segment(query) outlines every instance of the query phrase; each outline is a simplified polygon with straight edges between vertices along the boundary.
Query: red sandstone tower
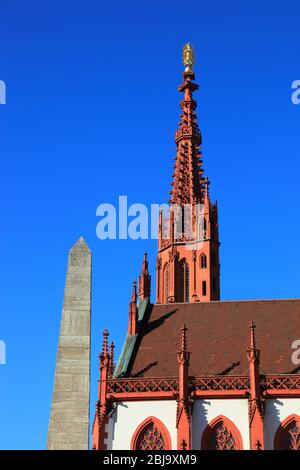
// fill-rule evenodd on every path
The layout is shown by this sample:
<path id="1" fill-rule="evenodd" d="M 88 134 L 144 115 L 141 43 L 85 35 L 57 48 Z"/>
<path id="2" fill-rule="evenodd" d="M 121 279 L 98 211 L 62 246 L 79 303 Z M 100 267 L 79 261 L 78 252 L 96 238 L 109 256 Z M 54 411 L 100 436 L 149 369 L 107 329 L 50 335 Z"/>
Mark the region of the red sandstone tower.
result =
<path id="1" fill-rule="evenodd" d="M 193 48 L 188 44 L 184 48 L 183 59 L 186 66 L 183 76 L 184 81 L 177 89 L 185 95 L 180 104 L 182 111 L 178 130 L 175 135 L 175 141 L 177 148 L 175 160 L 169 212 L 168 221 L 160 212 L 159 228 L 158 252 L 156 274 L 157 288 L 156 303 L 189 302 L 220 300 L 220 278 L 218 220 L 218 211 L 217 204 L 210 201 L 208 178 L 204 176 L 203 163 L 200 150 L 202 140 L 201 133 L 198 126 L 196 112 L 196 102 L 193 98 L 193 94 L 199 87 L 194 81 L 195 77 L 192 69 L 193 63 Z"/>

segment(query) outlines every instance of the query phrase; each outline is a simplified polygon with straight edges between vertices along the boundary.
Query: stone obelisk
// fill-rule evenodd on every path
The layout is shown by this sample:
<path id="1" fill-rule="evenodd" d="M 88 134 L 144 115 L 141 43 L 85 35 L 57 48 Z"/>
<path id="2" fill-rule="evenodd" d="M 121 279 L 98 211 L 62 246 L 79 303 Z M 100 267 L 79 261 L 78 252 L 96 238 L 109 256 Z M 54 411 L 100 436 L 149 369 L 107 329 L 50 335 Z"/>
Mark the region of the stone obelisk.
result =
<path id="1" fill-rule="evenodd" d="M 91 310 L 91 252 L 82 236 L 70 250 L 68 257 L 68 264 L 60 329 L 53 394 L 48 432 L 47 449 L 52 450 L 84 450 L 89 448 L 89 416 L 90 382 L 90 332 Z"/>

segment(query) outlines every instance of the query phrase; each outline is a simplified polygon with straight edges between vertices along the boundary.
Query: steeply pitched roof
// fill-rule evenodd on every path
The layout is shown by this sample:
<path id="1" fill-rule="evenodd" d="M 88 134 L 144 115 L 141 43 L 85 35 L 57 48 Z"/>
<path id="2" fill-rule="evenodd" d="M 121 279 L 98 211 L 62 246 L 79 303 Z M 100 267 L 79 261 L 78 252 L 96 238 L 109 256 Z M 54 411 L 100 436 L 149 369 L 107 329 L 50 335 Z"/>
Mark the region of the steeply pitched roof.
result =
<path id="1" fill-rule="evenodd" d="M 293 341 L 300 338 L 300 299 L 284 300 L 222 301 L 215 302 L 186 304 L 182 303 L 162 305 L 152 305 L 144 319 L 142 327 L 132 352 L 129 366 L 126 375 L 136 377 L 170 377 L 178 375 L 177 354 L 179 349 L 180 327 L 185 323 L 187 327 L 188 349 L 191 353 L 190 375 L 209 375 L 213 374 L 234 375 L 248 374 L 247 350 L 249 346 L 250 337 L 249 332 L 249 324 L 252 319 L 256 325 L 256 340 L 257 346 L 261 351 L 260 372 L 271 374 L 300 373 L 300 366 L 294 365 L 291 360 L 293 350 L 291 346 Z"/>

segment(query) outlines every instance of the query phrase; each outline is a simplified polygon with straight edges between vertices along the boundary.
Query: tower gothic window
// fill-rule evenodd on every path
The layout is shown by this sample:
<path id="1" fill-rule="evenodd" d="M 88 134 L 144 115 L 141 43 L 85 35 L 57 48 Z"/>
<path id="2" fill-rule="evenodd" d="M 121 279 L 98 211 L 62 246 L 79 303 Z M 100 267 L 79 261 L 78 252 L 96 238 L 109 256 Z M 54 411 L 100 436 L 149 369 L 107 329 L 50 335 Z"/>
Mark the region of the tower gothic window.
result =
<path id="1" fill-rule="evenodd" d="M 132 450 L 170 450 L 171 447 L 169 434 L 167 430 L 163 424 L 156 418 L 149 418 L 143 422 L 136 431 L 132 439 L 131 446 Z"/>
<path id="2" fill-rule="evenodd" d="M 205 296 L 206 296 L 207 292 L 206 283 L 206 281 L 202 281 L 202 295 Z"/>
<path id="3" fill-rule="evenodd" d="M 207 268 L 207 258 L 205 254 L 201 254 L 200 257 L 200 265 L 201 269 L 203 269 Z"/>
<path id="4" fill-rule="evenodd" d="M 300 450 L 300 416 L 293 415 L 285 420 L 279 427 L 276 433 L 275 438 L 274 448 L 277 450 Z"/>
<path id="5" fill-rule="evenodd" d="M 180 302 L 189 302 L 189 267 L 185 260 L 184 261 L 180 263 Z"/>
<path id="6" fill-rule="evenodd" d="M 213 422 L 208 425 L 203 434 L 202 439 L 202 444 L 201 446 L 203 450 L 242 450 L 242 442 L 240 434 L 238 430 L 234 424 L 228 419 L 224 417 L 217 417 Z"/>
<path id="7" fill-rule="evenodd" d="M 163 275 L 163 286 L 164 292 L 164 303 L 168 303 L 169 289 L 169 266 L 167 263 L 164 268 Z"/>
<path id="8" fill-rule="evenodd" d="M 205 217 L 204 216 L 203 223 L 203 238 L 206 239 L 207 237 L 207 221 Z"/>
<path id="9" fill-rule="evenodd" d="M 207 222 L 206 218 L 201 215 L 200 214 L 200 219 L 198 224 L 197 225 L 198 229 L 198 233 L 197 235 L 200 240 L 204 240 L 207 239 Z"/>

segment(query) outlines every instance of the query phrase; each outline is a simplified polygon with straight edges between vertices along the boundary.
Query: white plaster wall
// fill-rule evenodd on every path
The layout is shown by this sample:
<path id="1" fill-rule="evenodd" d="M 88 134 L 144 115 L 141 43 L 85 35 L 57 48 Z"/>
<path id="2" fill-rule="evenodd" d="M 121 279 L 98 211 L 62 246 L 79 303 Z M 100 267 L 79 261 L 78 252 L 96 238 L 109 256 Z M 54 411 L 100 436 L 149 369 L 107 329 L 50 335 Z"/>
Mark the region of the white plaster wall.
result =
<path id="1" fill-rule="evenodd" d="M 110 450 L 123 450 L 130 449 L 130 445 L 132 437 L 136 429 L 144 420 L 150 416 L 154 416 L 161 420 L 168 430 L 171 436 L 172 448 L 176 450 L 177 442 L 176 415 L 176 400 L 166 400 L 164 401 L 140 401 L 120 402 L 109 419 L 106 429 L 108 435 L 107 440 L 107 448 Z M 192 448 L 195 450 L 200 449 L 201 437 L 208 423 L 218 416 L 223 415 L 230 419 L 237 427 L 241 433 L 244 451 L 250 449 L 250 443 L 248 413 L 248 403 L 247 399 L 225 399 L 203 400 L 195 400 L 194 405 L 192 419 Z M 292 414 L 296 414 L 300 415 L 300 399 L 278 399 L 266 399 L 265 426 L 265 445 L 266 449 L 273 450 L 275 433 L 280 423 Z"/>
<path id="2" fill-rule="evenodd" d="M 292 398 L 285 399 L 281 398 L 276 399 L 266 399 L 265 425 L 265 447 L 268 451 L 274 449 L 274 438 L 277 430 L 281 422 L 291 415 L 294 414 L 300 415 L 300 399 Z"/>
<path id="3" fill-rule="evenodd" d="M 203 400 L 195 400 L 192 418 L 192 449 L 196 450 L 200 449 L 202 435 L 207 425 L 218 416 L 222 415 L 230 419 L 237 427 L 242 437 L 244 451 L 250 449 L 249 421 L 248 418 L 248 399 L 225 399 Z"/>
<path id="4" fill-rule="evenodd" d="M 131 440 L 134 433 L 137 428 L 144 420 L 150 416 L 156 417 L 163 423 L 170 433 L 172 445 L 172 449 L 176 449 L 177 445 L 176 412 L 176 400 L 164 400 L 162 401 L 138 401 L 120 402 L 111 416 L 106 426 L 107 438 L 107 450 L 125 450 L 130 449 Z"/>

